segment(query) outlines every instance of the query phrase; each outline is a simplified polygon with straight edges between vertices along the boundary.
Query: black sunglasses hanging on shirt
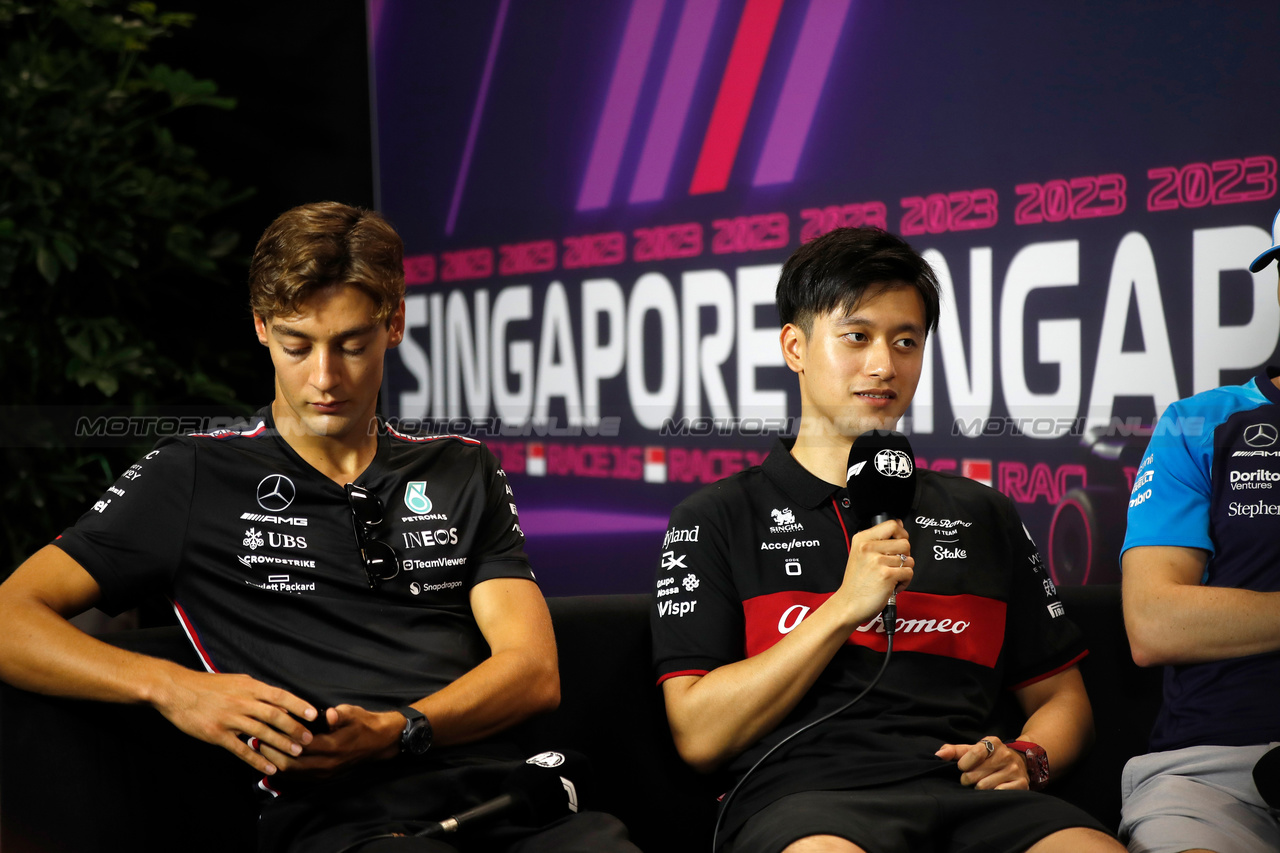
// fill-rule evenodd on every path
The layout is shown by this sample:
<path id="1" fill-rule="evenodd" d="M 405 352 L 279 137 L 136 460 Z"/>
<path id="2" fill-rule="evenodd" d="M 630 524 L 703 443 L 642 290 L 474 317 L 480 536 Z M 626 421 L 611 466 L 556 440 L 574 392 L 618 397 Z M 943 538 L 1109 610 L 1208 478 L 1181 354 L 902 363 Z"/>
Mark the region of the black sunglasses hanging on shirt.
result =
<path id="1" fill-rule="evenodd" d="M 383 505 L 378 495 L 356 484 L 347 483 L 345 489 L 352 516 L 353 531 L 362 557 L 365 572 L 371 589 L 377 587 L 378 583 L 394 578 L 402 570 L 399 555 L 390 545 L 372 538 L 374 528 L 381 524 L 384 514 Z"/>

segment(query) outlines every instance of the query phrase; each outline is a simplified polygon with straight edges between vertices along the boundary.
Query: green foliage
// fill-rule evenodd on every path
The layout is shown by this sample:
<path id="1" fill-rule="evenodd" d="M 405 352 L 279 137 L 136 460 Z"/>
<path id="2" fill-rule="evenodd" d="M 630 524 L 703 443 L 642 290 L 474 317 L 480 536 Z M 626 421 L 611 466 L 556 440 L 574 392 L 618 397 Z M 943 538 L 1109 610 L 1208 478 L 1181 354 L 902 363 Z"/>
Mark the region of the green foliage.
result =
<path id="1" fill-rule="evenodd" d="M 155 436 L 138 436 L 132 446 L 112 446 L 74 436 L 74 420 L 104 410 L 155 414 L 163 406 L 218 405 L 244 411 L 221 377 L 229 376 L 229 358 L 201 325 L 200 300 L 242 300 L 243 258 L 235 256 L 238 234 L 208 228 L 209 217 L 247 196 L 201 169 L 195 149 L 176 140 L 165 122 L 175 111 L 195 107 L 231 109 L 235 101 L 218 95 L 214 83 L 145 59 L 150 43 L 192 23 L 192 15 L 160 12 L 154 3 L 105 0 L 0 0 L 0 389 L 0 455 L 7 475 L 0 483 L 0 531 L 7 560 L 0 562 L 0 576 L 76 518 Z"/>

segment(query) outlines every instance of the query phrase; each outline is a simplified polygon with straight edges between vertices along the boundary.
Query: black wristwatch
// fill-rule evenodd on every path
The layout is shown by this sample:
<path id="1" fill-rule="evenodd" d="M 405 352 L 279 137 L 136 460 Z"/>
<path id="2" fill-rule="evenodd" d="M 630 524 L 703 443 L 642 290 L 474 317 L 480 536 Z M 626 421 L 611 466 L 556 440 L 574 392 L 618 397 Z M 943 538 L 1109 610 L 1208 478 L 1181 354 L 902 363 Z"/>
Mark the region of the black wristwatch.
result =
<path id="1" fill-rule="evenodd" d="M 420 756 L 426 753 L 432 745 L 433 731 L 431 724 L 424 714 L 410 706 L 396 709 L 406 720 L 400 736 L 400 754 L 410 756 Z"/>
<path id="2" fill-rule="evenodd" d="M 1022 753 L 1025 761 L 1031 790 L 1036 791 L 1042 790 L 1048 783 L 1050 776 L 1049 763 L 1046 751 L 1039 745 L 1024 741 L 1013 741 L 1006 744 L 1010 749 Z"/>

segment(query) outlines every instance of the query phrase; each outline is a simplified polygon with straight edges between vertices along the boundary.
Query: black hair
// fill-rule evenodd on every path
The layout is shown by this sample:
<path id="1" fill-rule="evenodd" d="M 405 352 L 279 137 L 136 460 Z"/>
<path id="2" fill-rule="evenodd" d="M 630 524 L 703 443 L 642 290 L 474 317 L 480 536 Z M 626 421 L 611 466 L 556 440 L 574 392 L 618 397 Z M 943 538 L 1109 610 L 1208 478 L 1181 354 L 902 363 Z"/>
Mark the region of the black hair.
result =
<path id="1" fill-rule="evenodd" d="M 784 263 L 775 294 L 780 323 L 794 323 L 810 336 L 814 318 L 838 308 L 851 310 L 865 297 L 900 282 L 916 289 L 924 301 L 926 334 L 936 328 L 939 312 L 939 287 L 933 269 L 913 248 L 899 237 L 875 227 L 843 228 L 836 229 L 801 246 Z"/>

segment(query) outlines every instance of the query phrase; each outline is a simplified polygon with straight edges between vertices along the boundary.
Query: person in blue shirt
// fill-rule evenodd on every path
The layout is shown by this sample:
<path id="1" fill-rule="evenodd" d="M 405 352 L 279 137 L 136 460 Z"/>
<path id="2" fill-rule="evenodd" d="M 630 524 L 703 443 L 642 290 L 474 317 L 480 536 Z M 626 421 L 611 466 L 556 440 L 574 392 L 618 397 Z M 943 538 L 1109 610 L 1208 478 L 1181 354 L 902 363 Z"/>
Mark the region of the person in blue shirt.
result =
<path id="1" fill-rule="evenodd" d="M 1120 834 L 1132 853 L 1168 853 L 1203 850 L 1225 853 L 1280 850 L 1280 824 L 1259 793 L 1252 774 L 1254 764 L 1280 740 L 1280 490 L 1280 367 L 1267 367 L 1242 385 L 1219 387 L 1174 403 L 1160 418 L 1135 478 L 1122 557 L 1124 614 L 1134 661 L 1143 666 L 1165 665 L 1163 704 L 1151 736 L 1150 753 L 1132 758 L 1122 776 L 1123 813 Z M 1273 222 L 1273 245 L 1253 261 L 1249 269 L 1257 276 L 1280 255 L 1280 216 Z"/>

